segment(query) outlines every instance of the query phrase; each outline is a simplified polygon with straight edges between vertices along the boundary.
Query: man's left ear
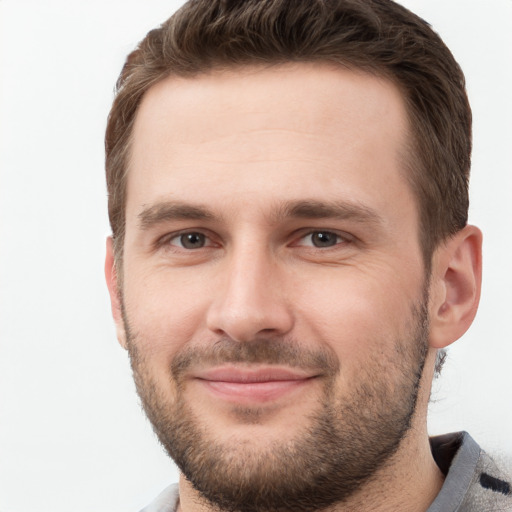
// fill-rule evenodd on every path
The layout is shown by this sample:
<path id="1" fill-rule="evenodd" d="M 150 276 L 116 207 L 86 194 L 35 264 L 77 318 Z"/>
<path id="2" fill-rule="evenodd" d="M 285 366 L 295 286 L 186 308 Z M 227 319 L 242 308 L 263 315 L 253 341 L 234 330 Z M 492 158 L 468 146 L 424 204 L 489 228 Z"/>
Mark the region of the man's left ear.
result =
<path id="1" fill-rule="evenodd" d="M 482 261 L 482 233 L 477 227 L 468 225 L 437 248 L 433 255 L 430 294 L 430 345 L 434 348 L 443 348 L 454 342 L 465 333 L 473 321 L 478 307 L 481 289 Z"/>

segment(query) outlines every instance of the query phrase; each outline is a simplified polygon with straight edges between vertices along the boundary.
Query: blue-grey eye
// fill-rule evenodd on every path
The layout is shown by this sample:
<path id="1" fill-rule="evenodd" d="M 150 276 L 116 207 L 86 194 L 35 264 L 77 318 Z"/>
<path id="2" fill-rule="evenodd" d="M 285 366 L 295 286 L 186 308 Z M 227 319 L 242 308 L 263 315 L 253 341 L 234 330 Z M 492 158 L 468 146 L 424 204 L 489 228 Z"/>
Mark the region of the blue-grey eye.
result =
<path id="1" fill-rule="evenodd" d="M 313 246 L 321 248 L 335 246 L 339 241 L 340 237 L 336 234 L 331 232 L 325 231 L 317 231 L 319 232 L 314 232 L 309 235 L 311 238 L 311 242 Z"/>
<path id="2" fill-rule="evenodd" d="M 206 238 L 204 234 L 196 232 L 192 232 L 188 233 L 184 233 L 179 236 L 179 242 L 182 247 L 188 249 L 198 249 L 204 247 L 206 244 Z"/>

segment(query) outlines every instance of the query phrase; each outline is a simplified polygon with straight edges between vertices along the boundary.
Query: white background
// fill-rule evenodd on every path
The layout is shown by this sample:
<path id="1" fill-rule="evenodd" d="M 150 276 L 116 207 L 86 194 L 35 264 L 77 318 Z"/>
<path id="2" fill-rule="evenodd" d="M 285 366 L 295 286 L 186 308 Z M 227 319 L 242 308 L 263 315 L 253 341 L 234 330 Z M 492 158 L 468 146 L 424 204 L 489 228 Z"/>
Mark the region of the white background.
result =
<path id="1" fill-rule="evenodd" d="M 148 31 L 168 17 L 181 2 L 157 0 L 80 1 L 76 0 L 0 0 L 0 180 L 0 512 L 55 512 L 136 511 L 176 477 L 176 470 L 159 446 L 140 410 L 131 380 L 126 354 L 116 343 L 103 276 L 104 238 L 109 234 L 103 168 L 103 135 L 114 84 L 125 56 Z M 431 22 L 445 40 L 465 70 L 474 113 L 474 149 L 470 220 L 485 231 L 484 284 L 479 316 L 469 333 L 453 346 L 441 380 L 437 383 L 430 418 L 431 433 L 466 429 L 488 450 L 512 454 L 512 221 L 512 0 L 403 0 L 404 4 Z"/>

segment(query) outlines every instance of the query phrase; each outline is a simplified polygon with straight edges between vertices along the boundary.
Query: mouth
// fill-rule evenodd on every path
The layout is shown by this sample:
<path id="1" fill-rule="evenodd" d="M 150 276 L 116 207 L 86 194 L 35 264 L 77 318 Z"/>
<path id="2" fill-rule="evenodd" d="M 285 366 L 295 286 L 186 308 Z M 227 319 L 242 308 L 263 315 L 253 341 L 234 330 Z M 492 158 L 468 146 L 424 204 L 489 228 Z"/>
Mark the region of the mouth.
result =
<path id="1" fill-rule="evenodd" d="M 226 366 L 195 372 L 193 377 L 205 390 L 217 398 L 235 403 L 263 403 L 273 401 L 293 393 L 310 384 L 317 376 L 300 371 L 277 367 L 239 368 L 241 367 Z"/>

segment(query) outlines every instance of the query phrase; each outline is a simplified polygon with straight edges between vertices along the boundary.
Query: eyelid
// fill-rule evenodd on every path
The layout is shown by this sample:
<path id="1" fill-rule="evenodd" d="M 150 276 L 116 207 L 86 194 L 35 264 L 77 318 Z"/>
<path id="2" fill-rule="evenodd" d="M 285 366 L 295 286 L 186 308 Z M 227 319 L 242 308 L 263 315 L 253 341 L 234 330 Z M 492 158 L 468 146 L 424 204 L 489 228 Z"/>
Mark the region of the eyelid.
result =
<path id="1" fill-rule="evenodd" d="M 334 229 L 310 228 L 304 228 L 294 233 L 290 246 L 307 247 L 324 250 L 333 249 L 342 245 L 353 243 L 357 241 L 356 237 L 346 232 Z M 154 244 L 155 248 L 170 247 L 191 251 L 191 249 L 186 249 L 179 244 L 170 242 L 186 234 L 197 233 L 204 235 L 207 244 L 201 248 L 217 247 L 221 244 L 215 241 L 216 236 L 207 229 L 197 228 L 186 228 L 166 234 L 158 238 Z M 316 247 L 311 244 L 305 244 L 299 243 L 305 238 L 316 233 L 326 233 L 333 234 L 340 239 L 334 246 L 320 247 Z"/>
<path id="2" fill-rule="evenodd" d="M 310 228 L 306 230 L 301 230 L 297 237 L 295 237 L 292 246 L 306 247 L 310 247 L 316 249 L 320 249 L 324 250 L 333 249 L 340 246 L 342 244 L 346 244 L 354 242 L 356 240 L 355 237 L 345 232 L 334 229 Z M 312 244 L 301 244 L 300 242 L 309 236 L 310 236 L 316 233 L 326 233 L 334 235 L 340 239 L 337 243 L 331 246 L 321 247 L 317 247 Z"/>
<path id="3" fill-rule="evenodd" d="M 218 244 L 214 242 L 212 234 L 208 230 L 200 229 L 189 228 L 165 234 L 156 241 L 156 247 L 160 247 L 164 246 L 169 247 L 190 251 L 193 249 L 187 249 L 179 244 L 175 244 L 171 243 L 173 239 L 178 239 L 182 236 L 188 234 L 200 234 L 204 236 L 206 241 L 205 245 L 202 247 L 195 250 L 198 250 L 204 248 L 214 247 L 218 245 Z"/>

